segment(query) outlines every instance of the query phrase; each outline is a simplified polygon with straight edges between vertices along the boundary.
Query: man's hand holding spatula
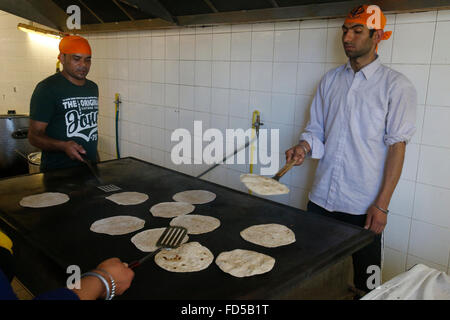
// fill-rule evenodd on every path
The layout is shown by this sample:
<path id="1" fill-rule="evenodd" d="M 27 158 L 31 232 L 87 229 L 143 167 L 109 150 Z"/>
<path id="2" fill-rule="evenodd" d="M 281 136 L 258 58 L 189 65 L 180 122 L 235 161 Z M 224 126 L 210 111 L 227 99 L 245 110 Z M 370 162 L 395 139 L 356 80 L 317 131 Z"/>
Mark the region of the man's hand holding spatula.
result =
<path id="1" fill-rule="evenodd" d="M 296 166 L 301 165 L 304 161 L 307 155 L 311 152 L 311 148 L 307 142 L 303 140 L 302 140 L 295 146 L 289 149 L 285 152 L 286 158 L 286 162 L 290 162 L 292 159 L 296 160 L 295 164 L 294 165 Z"/>

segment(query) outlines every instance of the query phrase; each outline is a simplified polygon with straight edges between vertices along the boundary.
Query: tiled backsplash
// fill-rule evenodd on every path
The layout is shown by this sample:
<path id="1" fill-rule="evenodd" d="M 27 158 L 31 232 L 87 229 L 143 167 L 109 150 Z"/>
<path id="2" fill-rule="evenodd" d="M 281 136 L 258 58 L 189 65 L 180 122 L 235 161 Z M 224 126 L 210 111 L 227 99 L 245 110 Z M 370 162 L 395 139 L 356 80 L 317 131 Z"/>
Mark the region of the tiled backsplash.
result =
<path id="1" fill-rule="evenodd" d="M 174 165 L 171 161 L 170 152 L 174 143 L 169 140 L 173 129 L 184 127 L 192 131 L 194 120 L 202 120 L 203 129 L 250 128 L 253 110 L 260 110 L 263 128 L 280 128 L 280 165 L 284 164 L 284 151 L 296 143 L 309 117 L 309 107 L 318 82 L 325 72 L 346 62 L 340 39 L 342 19 L 326 19 L 272 23 L 231 25 L 164 30 L 99 34 L 87 36 L 93 49 L 93 63 L 89 77 L 100 86 L 99 148 L 102 160 L 115 158 L 114 93 L 120 93 L 122 101 L 120 109 L 120 147 L 122 156 L 133 156 L 195 176 L 207 169 L 207 165 Z M 386 30 L 393 30 L 393 36 L 379 46 L 379 54 L 383 63 L 405 74 L 416 86 L 418 93 L 417 132 L 408 147 L 402 176 L 391 202 L 391 212 L 385 234 L 385 257 L 383 273 L 386 280 L 419 262 L 448 272 L 450 253 L 450 129 L 450 93 L 448 86 L 450 75 L 450 10 L 406 14 L 388 15 Z M 28 36 L 16 29 L 17 23 L 24 20 L 0 11 L 0 36 L 4 44 L 0 49 L 2 76 L 0 80 L 0 114 L 11 108 L 26 113 L 32 91 L 37 82 L 54 72 L 58 49 L 29 40 Z M 305 164 L 290 171 L 283 179 L 292 191 L 287 195 L 268 198 L 304 210 L 317 162 L 308 159 Z M 208 180 L 244 191 L 238 175 L 249 170 L 249 165 L 221 165 L 204 177 Z"/>

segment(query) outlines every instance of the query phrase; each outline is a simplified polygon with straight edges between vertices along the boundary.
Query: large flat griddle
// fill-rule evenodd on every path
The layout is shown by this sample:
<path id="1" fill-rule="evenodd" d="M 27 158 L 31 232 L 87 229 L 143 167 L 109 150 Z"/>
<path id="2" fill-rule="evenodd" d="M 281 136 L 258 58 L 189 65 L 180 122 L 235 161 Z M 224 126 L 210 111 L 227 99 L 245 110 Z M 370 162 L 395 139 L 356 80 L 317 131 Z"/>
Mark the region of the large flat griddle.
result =
<path id="1" fill-rule="evenodd" d="M 196 206 L 194 214 L 211 215 L 221 220 L 221 227 L 210 233 L 190 236 L 190 241 L 197 241 L 211 250 L 215 257 L 221 252 L 238 248 L 252 250 L 267 254 L 277 259 L 272 272 L 247 278 L 236 278 L 223 272 L 213 263 L 206 270 L 192 273 L 171 273 L 160 268 L 152 261 L 138 269 L 131 287 L 120 299 L 261 299 L 280 298 L 313 275 L 327 268 L 371 242 L 374 235 L 369 231 L 329 219 L 291 207 L 256 197 L 133 158 L 124 158 L 98 164 L 99 173 L 105 183 L 118 185 L 125 191 L 145 192 L 150 198 L 143 204 L 132 206 L 120 206 L 104 198 L 109 195 L 96 187 L 97 183 L 85 166 L 0 180 L 0 227 L 9 233 L 15 243 L 18 262 L 18 277 L 36 293 L 64 285 L 67 278 L 66 269 L 69 265 L 79 265 L 83 273 L 93 268 L 104 259 L 114 257 L 130 262 L 140 258 L 144 255 L 130 241 L 132 236 L 143 230 L 167 226 L 170 219 L 151 216 L 149 210 L 152 205 L 162 202 L 172 201 L 172 196 L 178 192 L 193 189 L 208 190 L 217 194 L 217 198 L 211 203 Z M 266 248 L 247 242 L 240 237 L 240 231 L 252 225 L 264 223 L 279 223 L 287 226 L 294 231 L 297 241 L 293 244 L 277 248 Z M 122 236 L 111 236 L 90 232 L 89 227 L 94 221 L 116 215 L 131 215 L 146 220 L 146 225 L 142 230 Z M 21 208 L 18 203 L 24 196 L 49 191 L 63 192 L 70 196 L 71 201 L 58 206 L 39 209 Z"/>

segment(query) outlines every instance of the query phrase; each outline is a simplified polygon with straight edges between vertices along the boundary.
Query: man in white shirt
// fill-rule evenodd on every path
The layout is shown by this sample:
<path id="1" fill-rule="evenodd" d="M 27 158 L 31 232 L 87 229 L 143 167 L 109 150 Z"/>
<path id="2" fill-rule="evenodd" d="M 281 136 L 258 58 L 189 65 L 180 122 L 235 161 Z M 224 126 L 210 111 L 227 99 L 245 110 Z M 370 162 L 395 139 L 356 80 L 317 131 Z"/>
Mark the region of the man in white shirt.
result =
<path id="1" fill-rule="evenodd" d="M 357 252 L 353 256 L 355 288 L 368 292 L 367 279 L 373 272 L 368 273 L 367 268 L 372 265 L 381 266 L 381 235 L 387 223 L 388 206 L 402 171 L 406 146 L 415 132 L 417 93 L 410 81 L 403 75 L 381 64 L 377 52 L 379 41 L 388 39 L 392 33 L 383 31 L 387 19 L 377 6 L 363 5 L 352 10 L 342 26 L 342 42 L 349 61 L 345 64 L 326 73 L 320 82 L 310 110 L 310 119 L 302 135 L 299 144 L 286 151 L 286 160 L 296 159 L 296 165 L 301 165 L 307 156 L 319 160 L 312 189 L 309 195 L 308 211 L 314 212 L 331 217 L 369 229 L 376 234 L 374 242 Z"/>

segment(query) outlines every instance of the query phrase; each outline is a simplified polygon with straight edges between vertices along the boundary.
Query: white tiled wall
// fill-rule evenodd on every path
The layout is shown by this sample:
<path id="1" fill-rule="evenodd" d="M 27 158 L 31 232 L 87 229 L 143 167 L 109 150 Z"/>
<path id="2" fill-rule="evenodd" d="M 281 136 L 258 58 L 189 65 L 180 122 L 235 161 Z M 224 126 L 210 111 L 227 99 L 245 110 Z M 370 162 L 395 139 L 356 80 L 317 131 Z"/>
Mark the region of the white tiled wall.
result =
<path id="1" fill-rule="evenodd" d="M 264 128 L 280 128 L 280 165 L 284 160 L 284 150 L 296 142 L 309 117 L 309 107 L 318 82 L 326 71 L 346 62 L 340 40 L 342 19 L 334 19 L 234 25 L 198 28 L 100 34 L 88 36 L 93 49 L 93 63 L 90 76 L 100 86 L 100 137 L 99 146 L 102 159 L 115 158 L 114 93 L 119 92 L 123 101 L 120 112 L 120 144 L 122 157 L 130 155 L 195 176 L 206 169 L 207 165 L 174 165 L 170 159 L 171 146 L 170 135 L 175 128 L 183 127 L 192 130 L 194 120 L 202 120 L 204 132 L 207 128 L 249 128 L 254 110 L 260 110 Z M 391 203 L 391 212 L 385 234 L 384 281 L 419 262 L 444 271 L 450 271 L 450 130 L 448 124 L 450 120 L 450 44 L 448 36 L 450 29 L 450 10 L 389 15 L 386 30 L 393 30 L 392 38 L 380 45 L 379 52 L 382 62 L 403 73 L 414 83 L 418 92 L 417 132 L 407 149 L 403 173 Z M 0 79 L 0 113 L 12 108 L 25 112 L 35 83 L 53 72 L 57 50 L 29 40 L 25 34 L 15 30 L 20 18 L 4 13 L 0 15 L 0 36 L 4 44 L 0 49 L 2 75 Z M 317 162 L 308 159 L 303 166 L 294 168 L 282 179 L 291 189 L 289 195 L 269 198 L 304 210 Z M 248 172 L 248 165 L 223 165 L 210 172 L 204 179 L 245 191 L 238 177 L 243 172 Z M 14 85 L 20 94 L 11 92 Z"/>

